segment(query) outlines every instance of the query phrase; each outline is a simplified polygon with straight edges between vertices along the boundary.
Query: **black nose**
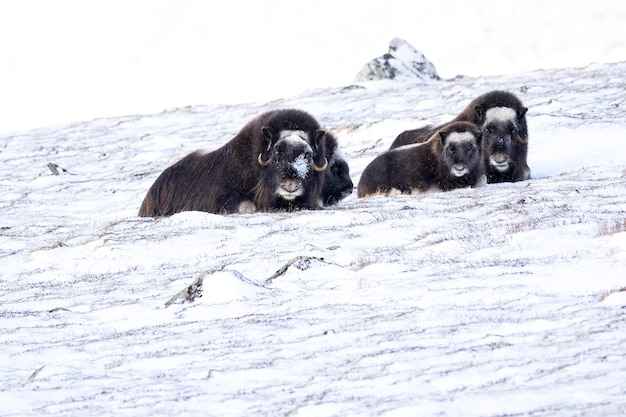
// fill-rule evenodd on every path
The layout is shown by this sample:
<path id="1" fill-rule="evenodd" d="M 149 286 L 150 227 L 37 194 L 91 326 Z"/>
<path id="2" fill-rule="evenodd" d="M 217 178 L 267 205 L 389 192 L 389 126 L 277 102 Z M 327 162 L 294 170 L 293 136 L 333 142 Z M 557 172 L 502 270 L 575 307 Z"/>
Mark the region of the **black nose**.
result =
<path id="1" fill-rule="evenodd" d="M 498 137 L 494 143 L 494 148 L 497 150 L 504 151 L 506 148 L 508 143 L 510 143 L 510 135 L 504 135 L 506 136 L 502 136 Z"/>

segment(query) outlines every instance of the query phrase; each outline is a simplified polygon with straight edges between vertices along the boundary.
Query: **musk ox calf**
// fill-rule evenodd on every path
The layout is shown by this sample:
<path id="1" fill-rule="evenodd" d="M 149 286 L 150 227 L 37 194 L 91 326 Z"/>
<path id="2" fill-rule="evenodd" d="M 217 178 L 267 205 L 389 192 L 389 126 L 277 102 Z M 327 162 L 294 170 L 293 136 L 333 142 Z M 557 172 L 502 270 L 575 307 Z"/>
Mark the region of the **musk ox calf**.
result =
<path id="1" fill-rule="evenodd" d="M 326 157 L 328 161 L 328 167 L 326 171 L 324 183 L 322 190 L 322 203 L 325 205 L 332 205 L 337 203 L 344 198 L 351 194 L 354 186 L 350 177 L 349 166 L 343 154 L 339 148 L 336 138 L 331 134 L 327 132 L 326 137 Z"/>
<path id="2" fill-rule="evenodd" d="M 400 193 L 406 194 L 426 192 L 435 190 L 446 191 L 456 188 L 479 186 L 485 184 L 484 167 L 481 155 L 482 132 L 476 125 L 466 122 L 454 122 L 440 129 L 425 142 L 393 149 L 388 151 L 374 159 L 365 169 L 358 184 L 358 197 L 380 194 L 393 195 Z"/>
<path id="3" fill-rule="evenodd" d="M 322 201 L 322 189 L 328 162 L 326 158 L 326 133 L 312 116 L 305 112 L 292 109 L 284 109 L 264 113 L 246 124 L 236 136 L 220 148 L 211 152 L 195 151 L 166 169 L 156 180 L 147 193 L 139 211 L 139 217 L 167 216 L 184 211 L 201 211 L 222 214 L 243 212 L 306 209 L 319 209 Z"/>
<path id="4" fill-rule="evenodd" d="M 528 141 L 528 130 L 526 116 L 527 109 L 515 95 L 502 91 L 492 91 L 476 98 L 454 119 L 450 123 L 461 121 L 471 122 L 479 126 L 483 131 L 483 155 L 488 183 L 512 182 L 530 179 L 530 170 L 527 163 Z M 391 149 L 410 144 L 424 142 L 435 132 L 445 125 L 435 127 L 427 127 L 403 132 L 392 142 Z"/>

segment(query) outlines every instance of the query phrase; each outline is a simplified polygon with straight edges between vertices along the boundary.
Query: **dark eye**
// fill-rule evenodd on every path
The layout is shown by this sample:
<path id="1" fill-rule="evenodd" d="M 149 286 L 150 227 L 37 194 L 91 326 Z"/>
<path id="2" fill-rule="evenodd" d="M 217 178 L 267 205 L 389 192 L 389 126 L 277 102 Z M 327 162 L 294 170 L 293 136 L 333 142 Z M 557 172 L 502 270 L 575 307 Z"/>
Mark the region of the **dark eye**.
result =
<path id="1" fill-rule="evenodd" d="M 339 176 L 341 173 L 341 166 L 338 164 L 333 164 L 330 169 L 331 169 L 331 173 L 336 176 Z"/>
<path id="2" fill-rule="evenodd" d="M 512 136 L 516 136 L 518 133 L 518 129 L 514 126 L 512 126 L 510 132 L 510 133 Z"/>
<path id="3" fill-rule="evenodd" d="M 468 157 L 472 157 L 474 155 L 475 151 L 475 149 L 473 148 L 469 148 L 466 150 L 466 154 Z"/>
<path id="4" fill-rule="evenodd" d="M 484 127 L 483 130 L 485 134 L 493 134 L 493 128 L 489 127 Z"/>

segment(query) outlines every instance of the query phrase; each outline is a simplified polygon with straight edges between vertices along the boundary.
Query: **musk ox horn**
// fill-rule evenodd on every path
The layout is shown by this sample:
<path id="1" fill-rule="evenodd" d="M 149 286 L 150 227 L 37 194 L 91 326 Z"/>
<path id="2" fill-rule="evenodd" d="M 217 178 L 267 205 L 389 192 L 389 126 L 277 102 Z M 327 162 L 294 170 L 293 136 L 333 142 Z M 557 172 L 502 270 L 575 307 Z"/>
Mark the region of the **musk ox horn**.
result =
<path id="1" fill-rule="evenodd" d="M 268 161 L 263 161 L 262 154 L 261 152 L 258 156 L 257 160 L 259 164 L 259 165 L 264 167 L 269 166 L 270 162 L 270 159 L 266 160 Z"/>
<path id="2" fill-rule="evenodd" d="M 323 166 L 320 167 L 313 163 L 313 169 L 317 172 L 321 172 L 325 171 L 328 165 L 328 161 L 326 157 Z"/>
<path id="3" fill-rule="evenodd" d="M 526 137 L 526 139 L 518 135 L 517 139 L 520 144 L 528 144 L 528 140 Z"/>

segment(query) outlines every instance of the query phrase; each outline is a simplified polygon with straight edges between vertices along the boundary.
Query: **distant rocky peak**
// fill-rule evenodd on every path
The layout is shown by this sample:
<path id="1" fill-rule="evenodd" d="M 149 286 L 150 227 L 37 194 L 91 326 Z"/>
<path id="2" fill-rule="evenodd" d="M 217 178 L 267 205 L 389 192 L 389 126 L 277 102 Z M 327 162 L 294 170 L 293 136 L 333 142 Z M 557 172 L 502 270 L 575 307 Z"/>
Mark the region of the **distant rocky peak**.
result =
<path id="1" fill-rule="evenodd" d="M 402 39 L 394 38 L 390 43 L 389 52 L 380 57 L 374 59 L 366 64 L 356 76 L 355 82 L 389 79 L 393 80 L 408 81 L 417 79 L 422 80 L 439 80 L 440 78 L 433 64 L 427 60 L 425 56 L 408 42 Z"/>

